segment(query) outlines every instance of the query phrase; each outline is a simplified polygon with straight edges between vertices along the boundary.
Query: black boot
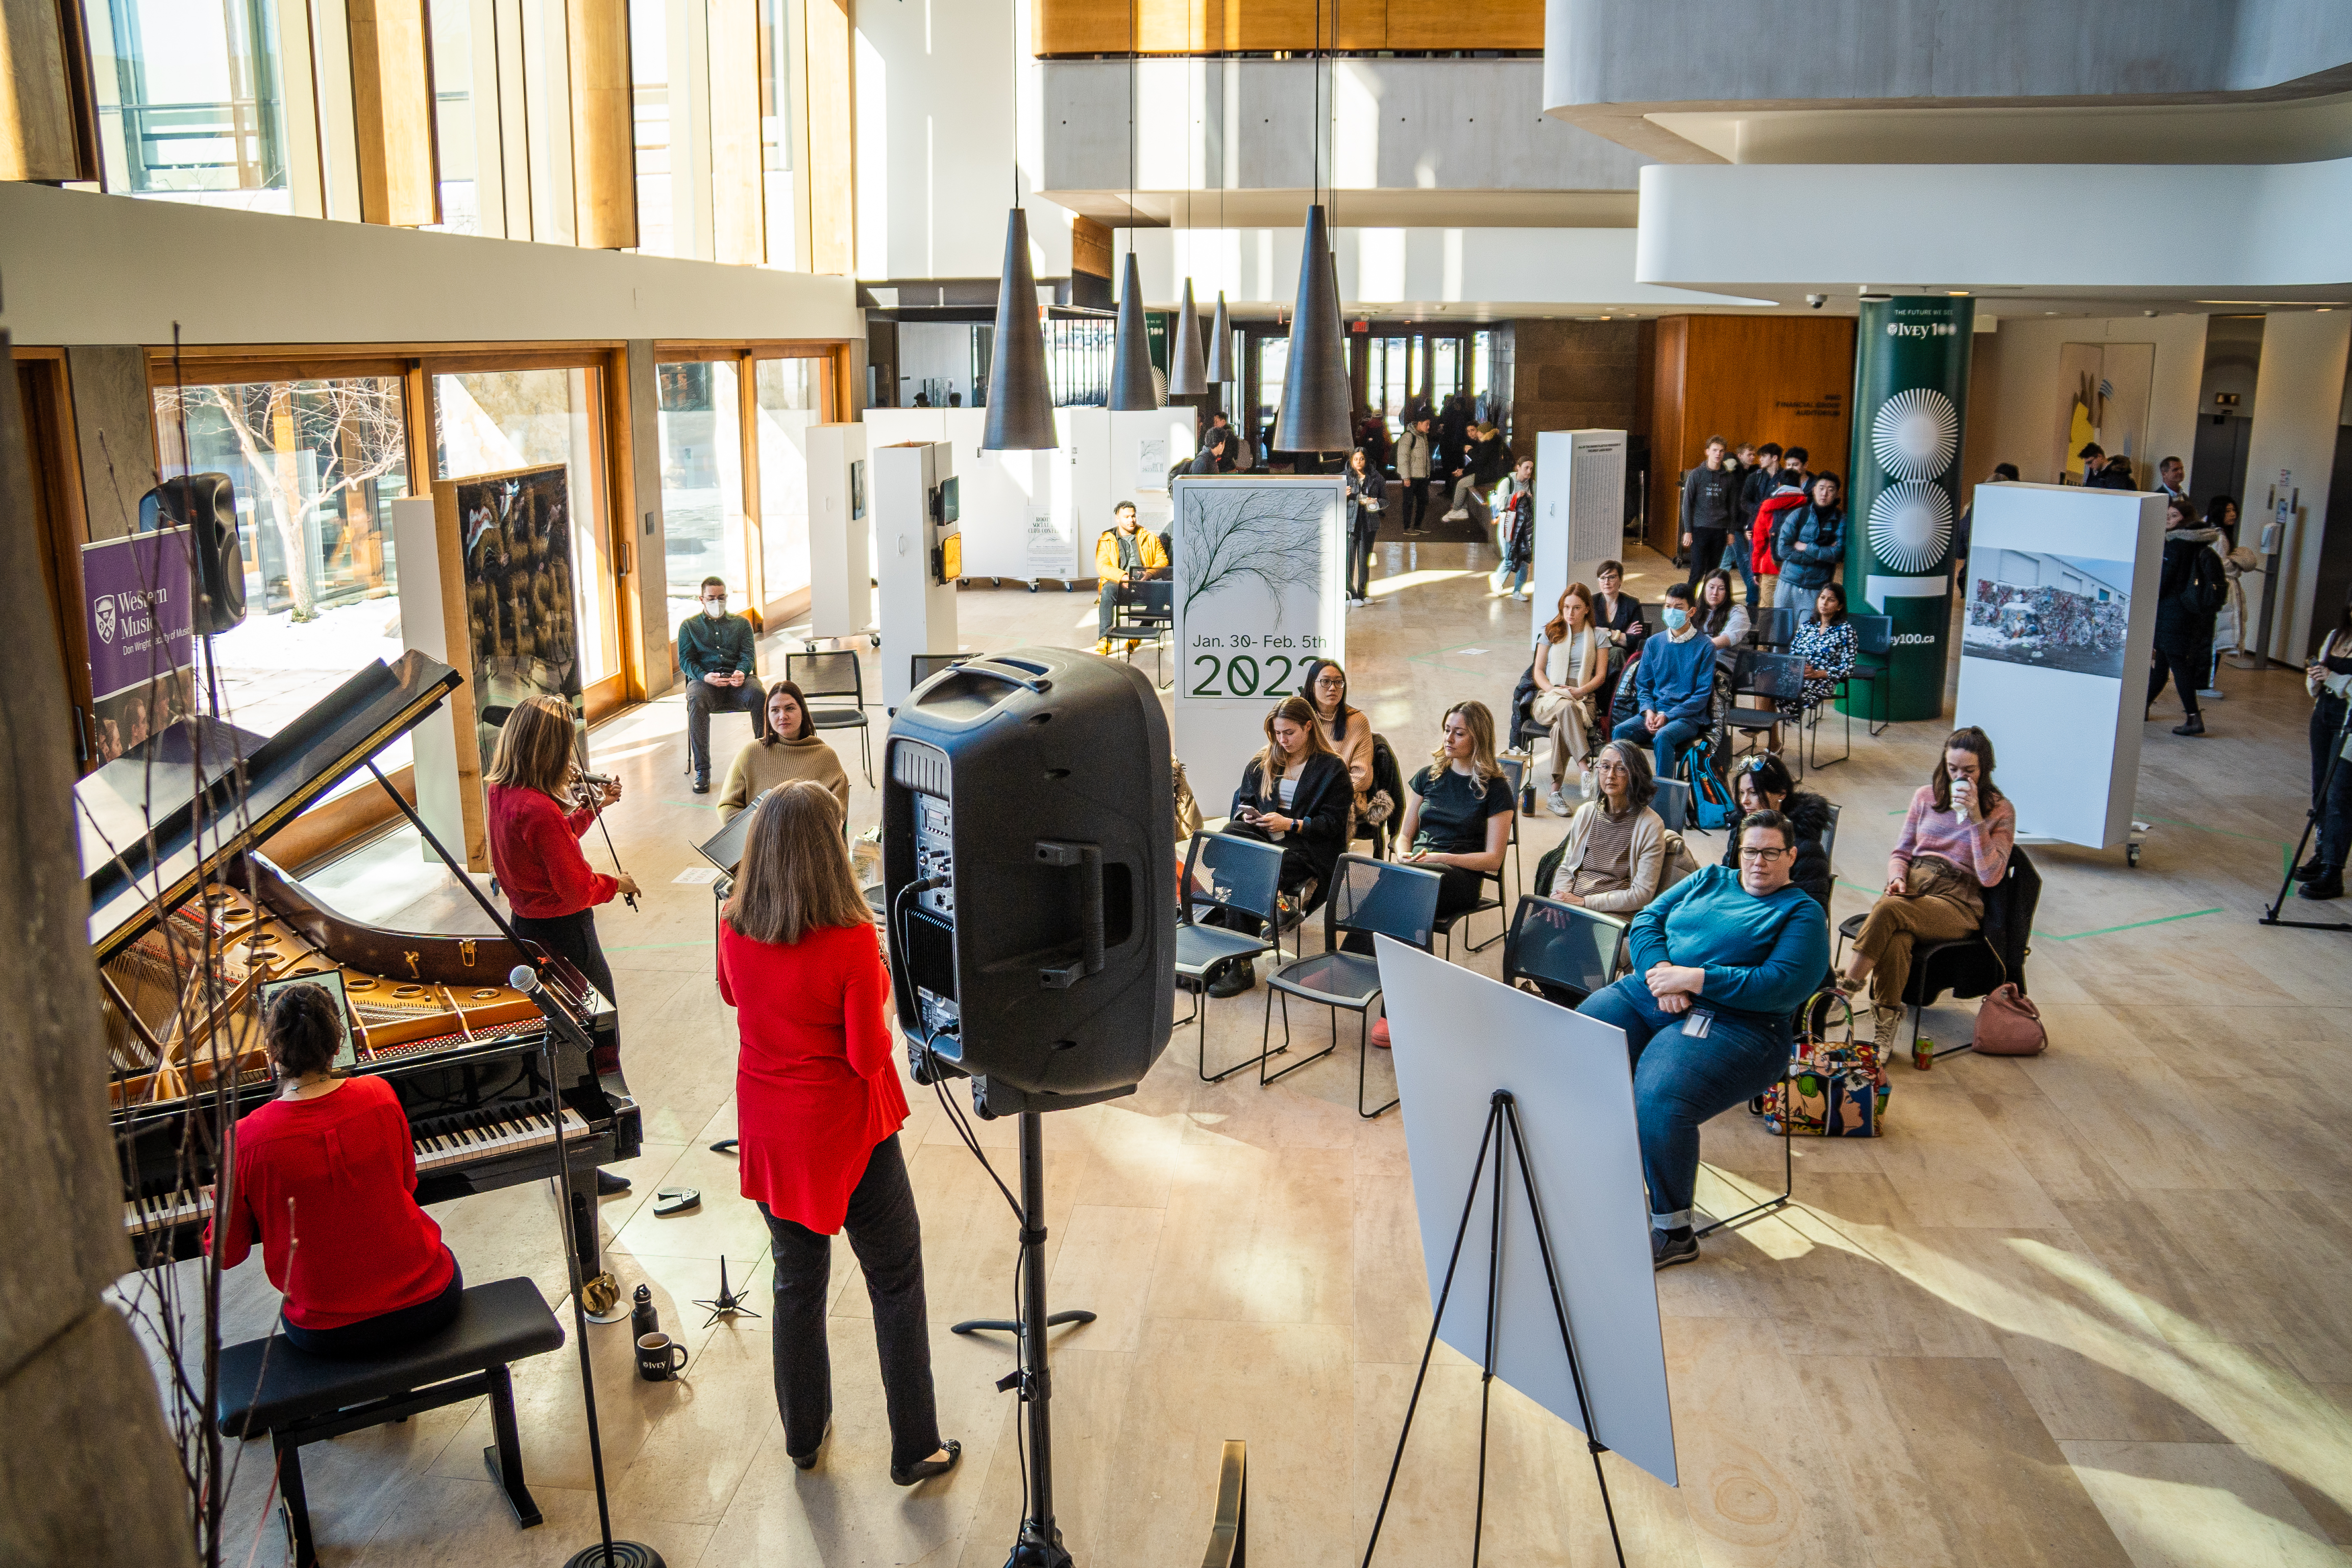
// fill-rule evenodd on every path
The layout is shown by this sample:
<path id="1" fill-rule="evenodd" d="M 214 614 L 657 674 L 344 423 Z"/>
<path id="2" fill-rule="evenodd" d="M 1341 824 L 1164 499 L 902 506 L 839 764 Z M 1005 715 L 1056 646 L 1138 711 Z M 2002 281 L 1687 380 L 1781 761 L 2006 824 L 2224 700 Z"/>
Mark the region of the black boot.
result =
<path id="1" fill-rule="evenodd" d="M 2341 867 L 2301 884 L 2297 890 L 2299 897 L 2318 901 L 2329 900 L 2343 898 L 2345 891 Z"/>
<path id="2" fill-rule="evenodd" d="M 2322 879 L 2326 873 L 2326 869 L 2315 855 L 2293 871 L 2293 879 L 2298 882 L 2307 882 Z"/>
<path id="3" fill-rule="evenodd" d="M 2181 736 L 2203 736 L 2206 732 L 2200 714 L 2192 712 L 2187 716 L 2186 721 L 2181 724 L 2173 728 L 2171 733 Z"/>

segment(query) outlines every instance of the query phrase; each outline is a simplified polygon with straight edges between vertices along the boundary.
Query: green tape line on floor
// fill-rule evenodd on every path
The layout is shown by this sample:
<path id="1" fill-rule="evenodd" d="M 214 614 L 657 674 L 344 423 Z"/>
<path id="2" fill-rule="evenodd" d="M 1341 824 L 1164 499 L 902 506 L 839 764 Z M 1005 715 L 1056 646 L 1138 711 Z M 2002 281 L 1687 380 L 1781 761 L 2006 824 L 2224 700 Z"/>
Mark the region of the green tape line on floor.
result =
<path id="1" fill-rule="evenodd" d="M 2111 927 L 2063 934 L 2046 932 L 2037 928 L 2032 934 L 2051 941 L 2068 942 L 2226 912 L 2223 908 L 2215 907 Z M 1883 889 L 1863 887 L 1840 879 L 1835 884 L 1875 900 Z"/>

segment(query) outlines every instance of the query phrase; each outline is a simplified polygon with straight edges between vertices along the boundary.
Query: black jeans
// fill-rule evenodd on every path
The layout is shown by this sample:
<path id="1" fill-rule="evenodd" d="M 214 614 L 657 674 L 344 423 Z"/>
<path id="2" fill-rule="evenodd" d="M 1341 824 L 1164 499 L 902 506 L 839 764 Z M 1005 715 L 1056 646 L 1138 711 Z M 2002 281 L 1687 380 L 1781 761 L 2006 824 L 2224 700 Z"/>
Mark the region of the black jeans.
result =
<path id="1" fill-rule="evenodd" d="M 1692 542 L 1689 562 L 1689 579 L 1696 597 L 1697 584 L 1709 573 L 1720 567 L 1729 534 L 1727 528 L 1694 528 L 1690 531 Z"/>
<path id="2" fill-rule="evenodd" d="M 2185 653 L 2170 653 L 2159 647 L 2154 649 L 2147 701 L 2151 706 L 2166 686 L 2168 675 L 2177 683 L 2185 713 L 2191 718 L 2200 716 L 2198 691 L 2207 676 L 2209 660 L 2204 649 L 2191 649 Z"/>
<path id="3" fill-rule="evenodd" d="M 1359 599 L 1367 598 L 1371 556 L 1377 543 L 1378 514 L 1366 514 L 1351 525 L 1348 555 L 1348 595 Z"/>
<path id="4" fill-rule="evenodd" d="M 1419 531 L 1423 525 L 1423 519 L 1429 501 L 1430 480 L 1425 477 L 1404 481 L 1404 497 L 1402 519 L 1402 529 L 1407 532 Z"/>
<path id="5" fill-rule="evenodd" d="M 547 919 L 535 919 L 516 915 L 509 920 L 519 935 L 537 942 L 554 955 L 568 961 L 617 1007 L 618 999 L 610 968 L 600 946 L 593 910 L 583 910 L 572 914 Z M 600 1072 L 619 1071 L 619 1037 L 616 1021 L 608 1049 L 600 1046 L 594 1068 Z"/>
<path id="6" fill-rule="evenodd" d="M 2336 759 L 2332 778 L 2328 774 L 2328 763 L 2335 748 L 2344 705 L 2324 699 L 2315 708 L 2311 729 L 2314 800 L 2321 814 L 2314 857 L 2325 869 L 2340 876 L 2352 847 L 2352 760 Z M 2328 784 L 2323 799 L 2318 789 L 2324 778 Z"/>
<path id="7" fill-rule="evenodd" d="M 921 1257 L 919 1220 L 897 1134 L 877 1143 L 848 1204 L 845 1225 L 871 1301 L 892 1444 L 892 1466 L 904 1468 L 929 1457 L 942 1445 L 938 1431 Z M 830 1239 L 759 1205 L 772 1235 L 774 1267 L 773 1379 L 788 1453 L 807 1456 L 819 1447 L 833 1404 L 824 1316 L 829 1278 Z"/>
<path id="8" fill-rule="evenodd" d="M 462 1270 L 452 1256 L 452 1277 L 442 1293 L 425 1301 L 335 1328 L 320 1330 L 305 1329 L 281 1319 L 281 1330 L 289 1343 L 307 1353 L 332 1358 L 362 1359 L 414 1342 L 445 1329 L 457 1316 L 464 1287 Z"/>
<path id="9" fill-rule="evenodd" d="M 756 676 L 747 675 L 741 686 L 716 687 L 698 678 L 689 681 L 687 689 L 689 755 L 692 770 L 698 777 L 707 777 L 709 772 L 709 716 L 712 711 L 751 711 L 755 739 L 766 734 L 766 689 Z"/>

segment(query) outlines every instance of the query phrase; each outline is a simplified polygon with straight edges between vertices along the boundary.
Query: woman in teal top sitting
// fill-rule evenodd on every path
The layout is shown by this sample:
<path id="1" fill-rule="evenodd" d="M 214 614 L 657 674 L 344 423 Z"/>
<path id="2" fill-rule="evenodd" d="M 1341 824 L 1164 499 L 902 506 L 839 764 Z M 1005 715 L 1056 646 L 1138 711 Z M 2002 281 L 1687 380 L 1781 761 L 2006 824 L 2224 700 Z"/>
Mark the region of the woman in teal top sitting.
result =
<path id="1" fill-rule="evenodd" d="M 1739 869 L 1710 865 L 1683 880 L 1633 918 L 1629 935 L 1632 973 L 1584 1000 L 1577 1011 L 1623 1030 L 1632 1058 L 1637 1123 L 1651 1209 L 1654 1265 L 1660 1268 L 1694 1259 L 1698 1252 L 1691 1221 L 1702 1122 L 1755 1096 L 1781 1078 L 1790 1047 L 1790 1020 L 1820 982 L 1831 957 L 1827 923 L 1822 906 L 1791 883 L 1796 830 L 1780 813 L 1766 810 L 1748 814 L 1740 826 Z"/>

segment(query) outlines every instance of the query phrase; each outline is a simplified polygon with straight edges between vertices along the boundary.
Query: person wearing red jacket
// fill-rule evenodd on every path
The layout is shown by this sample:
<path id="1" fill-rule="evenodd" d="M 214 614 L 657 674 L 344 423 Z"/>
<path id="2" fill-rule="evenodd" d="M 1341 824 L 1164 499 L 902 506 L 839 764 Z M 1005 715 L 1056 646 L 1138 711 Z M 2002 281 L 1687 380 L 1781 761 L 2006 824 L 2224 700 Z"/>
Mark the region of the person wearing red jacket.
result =
<path id="1" fill-rule="evenodd" d="M 463 1276 L 437 1226 L 415 1202 L 416 1167 L 412 1131 L 394 1089 L 378 1077 L 337 1078 L 331 1069 L 348 1027 L 331 992 L 315 984 L 289 986 L 270 1000 L 264 1021 L 265 1047 L 282 1086 L 276 1099 L 239 1119 L 226 1203 L 218 1193 L 204 1245 L 226 1270 L 243 1262 L 258 1241 L 268 1279 L 282 1292 L 281 1321 L 285 1338 L 301 1352 L 330 1356 L 365 1356 L 413 1342 L 443 1329 L 457 1315 Z"/>
<path id="2" fill-rule="evenodd" d="M 617 993 L 596 932 L 593 909 L 619 894 L 636 895 L 639 887 L 629 875 L 606 876 L 591 868 L 578 841 L 596 819 L 594 807 L 573 804 L 577 773 L 573 721 L 567 704 L 554 696 L 536 695 L 517 705 L 505 721 L 486 782 L 489 848 L 494 871 L 509 900 L 515 931 L 569 962 L 618 1007 Z M 597 1189 L 602 1196 L 628 1191 L 626 1179 L 600 1170 Z M 599 1050 L 598 1071 L 619 1070 L 617 1031 L 609 1054 Z M 616 781 L 602 785 L 599 806 L 616 804 L 623 791 Z"/>
<path id="3" fill-rule="evenodd" d="M 870 1300 L 892 1444 L 890 1477 L 906 1487 L 954 1468 L 961 1445 L 939 1438 L 918 1211 L 897 1134 L 909 1116 L 885 1008 L 890 987 L 871 913 L 861 894 L 842 837 L 843 814 L 829 789 L 804 779 L 772 789 L 755 808 L 740 869 L 720 925 L 718 972 L 722 1000 L 736 1009 L 740 1037 L 737 1097 L 741 1195 L 755 1200 L 771 1233 L 774 1272 L 773 1377 L 788 1455 L 802 1470 L 816 1465 L 833 1412 L 826 1328 L 832 1235 L 846 1228 Z"/>
<path id="4" fill-rule="evenodd" d="M 1801 473 L 1789 469 L 1776 488 L 1759 503 L 1751 528 L 1750 577 L 1757 593 L 1757 606 L 1759 610 L 1774 607 L 1780 565 L 1773 544 L 1783 513 L 1804 503 L 1804 495 Z"/>

